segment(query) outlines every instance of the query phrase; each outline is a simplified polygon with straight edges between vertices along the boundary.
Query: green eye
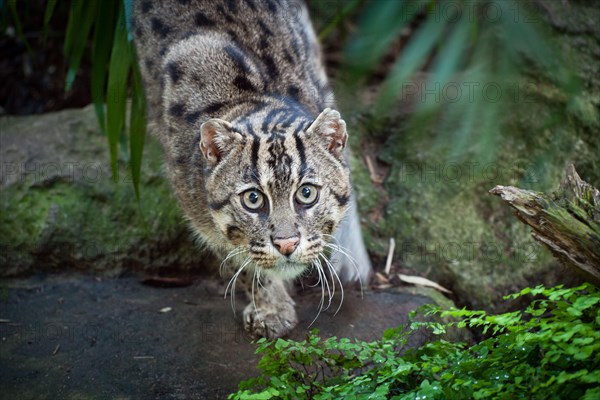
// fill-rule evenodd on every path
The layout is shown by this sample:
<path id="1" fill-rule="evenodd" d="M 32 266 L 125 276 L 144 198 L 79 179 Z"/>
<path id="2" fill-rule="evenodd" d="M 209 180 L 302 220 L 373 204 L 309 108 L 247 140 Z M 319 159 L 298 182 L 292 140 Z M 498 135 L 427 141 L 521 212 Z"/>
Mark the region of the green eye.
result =
<path id="1" fill-rule="evenodd" d="M 298 202 L 304 205 L 312 205 L 317 202 L 319 192 L 317 187 L 307 184 L 300 187 L 297 191 L 295 197 Z"/>
<path id="2" fill-rule="evenodd" d="M 264 195 L 260 192 L 256 190 L 251 189 L 242 193 L 241 198 L 242 196 L 242 204 L 248 209 L 252 211 L 258 210 L 263 207 L 264 201 Z"/>

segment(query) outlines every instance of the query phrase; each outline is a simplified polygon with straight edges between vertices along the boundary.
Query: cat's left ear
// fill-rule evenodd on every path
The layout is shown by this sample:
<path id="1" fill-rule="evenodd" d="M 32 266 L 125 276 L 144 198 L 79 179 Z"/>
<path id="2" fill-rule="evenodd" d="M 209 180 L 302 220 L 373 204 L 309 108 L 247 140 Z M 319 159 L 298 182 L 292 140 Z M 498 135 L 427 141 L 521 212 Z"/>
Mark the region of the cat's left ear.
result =
<path id="1" fill-rule="evenodd" d="M 346 146 L 347 138 L 346 124 L 338 111 L 328 108 L 326 108 L 316 119 L 307 130 L 307 134 L 315 134 L 320 137 L 321 140 L 324 140 L 327 148 L 334 156 L 341 159 L 343 155 L 343 150 Z"/>
<path id="2" fill-rule="evenodd" d="M 217 118 L 213 118 L 203 123 L 200 128 L 201 134 L 201 139 L 199 145 L 201 151 L 208 164 L 212 166 L 216 165 L 225 154 L 229 150 L 233 147 L 234 143 L 237 139 L 242 139 L 241 135 L 233 129 L 232 125 L 228 122 Z"/>

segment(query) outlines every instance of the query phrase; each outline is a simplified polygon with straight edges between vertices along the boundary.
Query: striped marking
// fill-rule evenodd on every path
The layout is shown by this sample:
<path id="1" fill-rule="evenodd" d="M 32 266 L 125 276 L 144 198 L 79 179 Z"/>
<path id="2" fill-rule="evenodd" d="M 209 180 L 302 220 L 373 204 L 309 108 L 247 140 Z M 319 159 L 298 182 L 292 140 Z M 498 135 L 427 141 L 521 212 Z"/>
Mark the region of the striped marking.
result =
<path id="1" fill-rule="evenodd" d="M 251 151 L 251 160 L 252 168 L 254 172 L 257 176 L 258 181 L 259 179 L 258 162 L 259 154 L 260 140 L 258 136 L 254 134 L 253 139 Z"/>
<path id="2" fill-rule="evenodd" d="M 233 46 L 227 44 L 224 49 L 227 55 L 236 65 L 242 71 L 247 74 L 251 74 L 251 69 L 242 53 Z"/>
<path id="3" fill-rule="evenodd" d="M 304 145 L 301 139 L 296 132 L 294 132 L 293 137 L 295 142 L 295 146 L 298 153 L 298 155 L 300 159 L 300 169 L 299 174 L 301 179 L 303 178 L 307 170 L 306 160 L 305 149 Z"/>
<path id="4" fill-rule="evenodd" d="M 337 201 L 339 205 L 343 207 L 344 206 L 348 204 L 349 200 L 350 197 L 347 195 L 339 194 L 332 190 L 331 191 L 332 195 L 333 194 Z"/>
<path id="5" fill-rule="evenodd" d="M 222 209 L 227 205 L 230 203 L 230 197 L 228 197 L 223 200 L 219 201 L 209 202 L 208 206 L 213 210 L 216 211 L 218 211 Z"/>

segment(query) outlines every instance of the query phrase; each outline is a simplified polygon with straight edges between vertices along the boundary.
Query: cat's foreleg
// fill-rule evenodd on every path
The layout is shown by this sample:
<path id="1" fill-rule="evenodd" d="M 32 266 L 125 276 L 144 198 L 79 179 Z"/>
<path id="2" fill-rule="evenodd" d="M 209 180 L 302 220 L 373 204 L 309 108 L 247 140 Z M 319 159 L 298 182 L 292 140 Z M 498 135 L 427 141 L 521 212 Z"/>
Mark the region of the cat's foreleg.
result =
<path id="1" fill-rule="evenodd" d="M 270 277 L 257 270 L 255 271 L 250 270 L 240 277 L 250 300 L 243 313 L 244 329 L 254 337 L 278 338 L 283 336 L 290 332 L 296 325 L 298 321 L 295 309 L 295 303 L 287 291 L 284 283 L 281 279 Z"/>

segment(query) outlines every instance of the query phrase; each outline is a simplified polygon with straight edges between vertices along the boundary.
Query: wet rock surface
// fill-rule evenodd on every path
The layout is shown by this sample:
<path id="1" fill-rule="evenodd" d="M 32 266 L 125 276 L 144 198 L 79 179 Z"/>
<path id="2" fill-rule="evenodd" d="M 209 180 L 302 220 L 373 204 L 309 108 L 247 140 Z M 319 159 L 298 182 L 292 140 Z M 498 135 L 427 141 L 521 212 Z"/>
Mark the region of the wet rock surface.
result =
<path id="1" fill-rule="evenodd" d="M 219 399 L 236 390 L 239 381 L 256 375 L 258 356 L 254 354 L 255 346 L 242 328 L 241 313 L 246 301 L 242 292 L 237 294 L 236 315 L 232 312 L 230 299 L 223 300 L 224 283 L 214 279 L 200 279 L 190 286 L 175 288 L 158 288 L 142 284 L 142 279 L 135 277 L 108 279 L 78 276 L 41 278 L 3 282 L 0 309 L 0 375 L 2 379 L 2 398 L 10 399 L 59 398 L 98 399 L 102 398 L 137 399 Z M 334 316 L 340 298 L 336 295 L 329 310 L 322 312 L 314 324 L 308 328 L 317 314 L 321 291 L 307 288 L 295 296 L 300 321 L 291 338 L 301 340 L 310 329 L 319 328 L 322 337 L 336 336 L 372 340 L 380 338 L 385 329 L 407 323 L 407 313 L 432 300 L 426 296 L 407 289 L 381 292 L 366 291 L 361 298 L 360 291 L 346 289 L 344 303 L 338 314 Z M 428 340 L 424 335 L 412 335 L 408 346 L 415 346 Z"/>

